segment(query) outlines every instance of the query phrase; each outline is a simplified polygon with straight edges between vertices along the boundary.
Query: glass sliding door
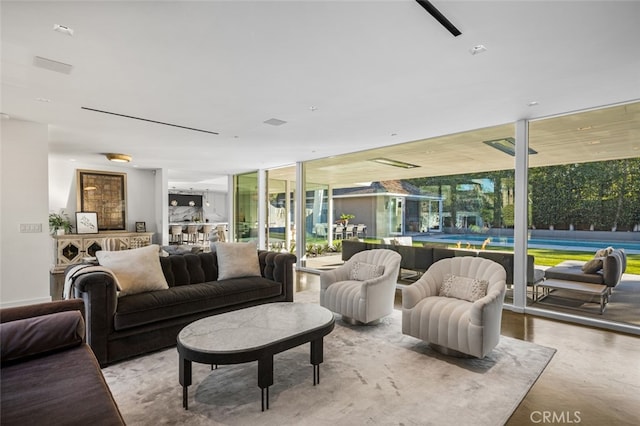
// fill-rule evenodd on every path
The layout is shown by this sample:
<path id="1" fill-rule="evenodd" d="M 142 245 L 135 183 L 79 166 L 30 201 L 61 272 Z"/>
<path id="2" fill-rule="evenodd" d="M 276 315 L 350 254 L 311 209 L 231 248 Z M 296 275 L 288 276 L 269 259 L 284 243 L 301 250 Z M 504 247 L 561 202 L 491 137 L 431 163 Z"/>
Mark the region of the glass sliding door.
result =
<path id="1" fill-rule="evenodd" d="M 640 176 L 640 103 L 626 104 L 533 121 L 529 125 L 530 147 L 538 153 L 529 155 L 529 198 L 531 202 L 529 252 L 543 271 L 546 279 L 537 288 L 537 293 L 528 298 L 528 306 L 557 314 L 608 321 L 626 325 L 640 325 L 640 302 L 634 289 L 640 288 Z M 610 246 L 617 253 L 624 252 L 625 261 L 621 263 L 605 253 Z M 589 271 L 584 271 L 587 262 L 593 265 Z M 598 250 L 606 250 L 596 256 Z"/>
<path id="2" fill-rule="evenodd" d="M 267 190 L 268 194 L 267 201 L 267 249 L 274 251 L 282 251 L 293 252 L 295 246 L 295 166 L 267 170 Z"/>
<path id="3" fill-rule="evenodd" d="M 257 241 L 259 229 L 258 224 L 258 171 L 234 176 L 234 221 L 233 225 L 235 241 L 239 242 L 250 241 Z"/>

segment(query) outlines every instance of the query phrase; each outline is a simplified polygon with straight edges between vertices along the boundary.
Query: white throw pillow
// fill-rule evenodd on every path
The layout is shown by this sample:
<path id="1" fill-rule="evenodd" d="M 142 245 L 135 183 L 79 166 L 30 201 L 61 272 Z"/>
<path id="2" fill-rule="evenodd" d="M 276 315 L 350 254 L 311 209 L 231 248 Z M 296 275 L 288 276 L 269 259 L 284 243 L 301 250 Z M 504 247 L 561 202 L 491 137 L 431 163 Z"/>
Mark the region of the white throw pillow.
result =
<path id="1" fill-rule="evenodd" d="M 240 243 L 214 242 L 218 265 L 218 280 L 234 278 L 256 276 L 261 276 L 260 264 L 259 263 L 257 248 L 254 243 Z"/>
<path id="2" fill-rule="evenodd" d="M 474 278 L 458 276 L 451 274 L 447 274 L 440 289 L 439 296 L 450 297 L 456 298 L 473 302 L 487 295 L 488 281 Z"/>
<path id="3" fill-rule="evenodd" d="M 159 257 L 159 246 L 155 244 L 144 247 L 135 249 L 119 251 L 96 251 L 96 257 L 100 265 L 107 267 L 114 273 L 120 285 L 121 295 L 127 295 L 145 292 L 155 290 L 161 290 L 169 288 L 160 263 Z"/>
<path id="4" fill-rule="evenodd" d="M 379 265 L 371 264 L 363 262 L 356 261 L 350 271 L 350 280 L 364 281 L 382 276 L 384 272 L 384 265 Z"/>

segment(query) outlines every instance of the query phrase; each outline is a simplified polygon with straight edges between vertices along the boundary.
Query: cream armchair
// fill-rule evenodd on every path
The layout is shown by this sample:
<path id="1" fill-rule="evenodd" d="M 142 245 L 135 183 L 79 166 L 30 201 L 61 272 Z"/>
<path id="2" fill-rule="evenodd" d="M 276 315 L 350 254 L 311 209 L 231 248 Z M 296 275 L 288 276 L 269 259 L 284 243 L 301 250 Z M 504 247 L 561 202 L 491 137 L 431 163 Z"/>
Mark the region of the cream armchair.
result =
<path id="1" fill-rule="evenodd" d="M 375 249 L 360 252 L 354 255 L 343 265 L 333 270 L 321 272 L 320 279 L 321 286 L 320 295 L 320 305 L 334 312 L 341 314 L 343 321 L 353 324 L 370 324 L 378 322 L 381 318 L 392 313 L 394 305 L 396 282 L 400 266 L 401 256 L 395 251 L 384 249 Z"/>
<path id="2" fill-rule="evenodd" d="M 498 344 L 500 336 L 502 308 L 506 290 L 506 272 L 503 266 L 488 259 L 473 257 L 455 257 L 441 260 L 433 264 L 418 281 L 402 289 L 402 333 L 418 338 L 429 343 L 435 349 L 443 353 L 453 355 L 470 355 L 482 359 Z"/>

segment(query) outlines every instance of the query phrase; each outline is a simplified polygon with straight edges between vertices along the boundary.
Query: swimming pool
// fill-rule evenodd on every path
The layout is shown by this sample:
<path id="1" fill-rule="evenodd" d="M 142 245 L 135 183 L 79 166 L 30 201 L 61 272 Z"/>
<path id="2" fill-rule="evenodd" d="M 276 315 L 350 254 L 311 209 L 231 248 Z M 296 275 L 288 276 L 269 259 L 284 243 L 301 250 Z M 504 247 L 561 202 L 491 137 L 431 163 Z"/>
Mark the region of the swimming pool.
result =
<path id="1" fill-rule="evenodd" d="M 550 248 L 581 251 L 594 251 L 601 248 L 611 246 L 615 248 L 623 248 L 629 254 L 640 254 L 640 233 L 638 233 L 638 241 L 609 241 L 554 239 L 529 238 L 528 243 L 529 248 Z M 487 238 L 491 239 L 489 245 L 496 246 L 513 247 L 513 237 L 496 236 L 492 236 L 473 234 L 443 234 L 445 235 L 414 236 L 413 241 L 446 243 L 454 245 L 459 242 L 463 248 L 469 245 L 479 249 Z"/>

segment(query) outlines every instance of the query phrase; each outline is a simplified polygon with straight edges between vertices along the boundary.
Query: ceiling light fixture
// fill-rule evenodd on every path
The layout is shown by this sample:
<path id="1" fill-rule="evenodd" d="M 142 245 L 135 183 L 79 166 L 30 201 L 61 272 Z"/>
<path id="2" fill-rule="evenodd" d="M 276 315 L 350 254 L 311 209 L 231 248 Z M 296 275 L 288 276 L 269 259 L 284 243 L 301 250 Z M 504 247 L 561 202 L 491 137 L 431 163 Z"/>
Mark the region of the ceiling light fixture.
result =
<path id="1" fill-rule="evenodd" d="M 106 158 L 110 161 L 123 163 L 127 163 L 131 161 L 132 159 L 133 158 L 129 155 L 125 154 L 111 153 L 106 153 Z"/>
<path id="2" fill-rule="evenodd" d="M 272 118 L 265 121 L 263 122 L 266 124 L 267 124 L 275 126 L 279 126 L 284 124 L 288 122 L 276 118 Z"/>
<path id="3" fill-rule="evenodd" d="M 407 169 L 416 168 L 420 167 L 420 166 L 400 161 L 390 159 L 386 158 L 376 158 L 368 160 L 370 161 L 381 164 Z"/>
<path id="4" fill-rule="evenodd" d="M 485 52 L 487 50 L 485 46 L 483 45 L 477 45 L 473 47 L 468 51 L 472 54 L 470 55 L 477 55 L 477 54 Z"/>
<path id="5" fill-rule="evenodd" d="M 69 27 L 57 24 L 54 24 L 53 29 L 55 31 L 69 36 L 73 36 L 74 32 L 74 30 Z"/>
<path id="6" fill-rule="evenodd" d="M 493 140 L 487 141 L 483 141 L 483 143 L 488 145 L 494 148 L 511 156 L 515 156 L 515 139 L 511 137 L 506 137 L 508 138 L 504 138 Z M 530 148 L 528 150 L 528 154 L 532 155 L 538 152 Z"/>
<path id="7" fill-rule="evenodd" d="M 530 107 L 539 105 L 539 102 L 535 101 L 530 101 L 527 105 Z"/>

